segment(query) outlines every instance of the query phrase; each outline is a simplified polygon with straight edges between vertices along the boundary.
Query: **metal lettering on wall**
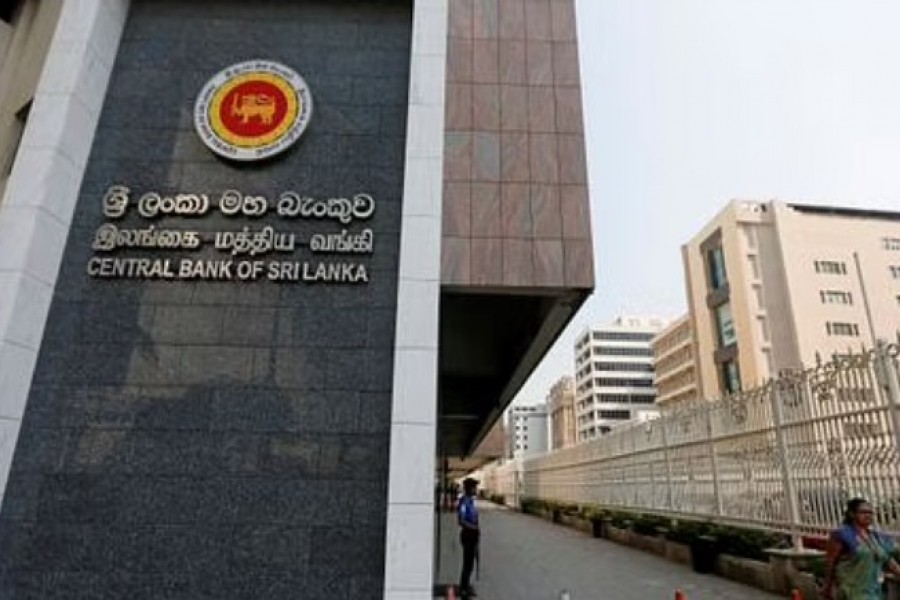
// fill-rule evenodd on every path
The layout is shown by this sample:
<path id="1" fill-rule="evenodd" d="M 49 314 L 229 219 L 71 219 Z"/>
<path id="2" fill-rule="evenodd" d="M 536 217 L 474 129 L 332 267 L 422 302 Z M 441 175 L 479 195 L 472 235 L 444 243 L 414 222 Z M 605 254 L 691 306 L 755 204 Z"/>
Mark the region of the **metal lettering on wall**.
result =
<path id="1" fill-rule="evenodd" d="M 371 228 L 354 231 L 344 227 L 338 232 L 313 233 L 305 241 L 295 232 L 282 230 L 272 225 L 242 225 L 239 229 L 224 231 L 206 231 L 158 227 L 154 224 L 133 228 L 106 222 L 95 231 L 92 248 L 97 253 L 87 261 L 87 274 L 95 278 L 233 281 L 259 281 L 321 283 L 369 283 L 367 265 L 349 258 L 373 254 L 374 234 Z M 366 221 L 374 215 L 375 201 L 370 194 L 359 193 L 350 198 L 315 198 L 288 191 L 281 194 L 275 202 L 259 195 L 247 195 L 235 190 L 227 190 L 213 203 L 208 195 L 183 193 L 168 195 L 151 192 L 143 193 L 134 205 L 137 215 L 148 221 L 157 218 L 199 219 L 216 212 L 230 219 L 256 219 L 273 214 L 284 221 L 301 220 L 332 221 L 348 228 L 358 221 Z M 103 214 L 112 221 L 124 218 L 132 207 L 131 191 L 127 186 L 115 185 L 109 188 L 103 199 Z M 198 251 L 209 247 L 223 255 L 218 259 L 108 256 L 117 250 Z M 314 254 L 346 256 L 348 260 L 292 260 L 292 253 L 305 247 Z"/>

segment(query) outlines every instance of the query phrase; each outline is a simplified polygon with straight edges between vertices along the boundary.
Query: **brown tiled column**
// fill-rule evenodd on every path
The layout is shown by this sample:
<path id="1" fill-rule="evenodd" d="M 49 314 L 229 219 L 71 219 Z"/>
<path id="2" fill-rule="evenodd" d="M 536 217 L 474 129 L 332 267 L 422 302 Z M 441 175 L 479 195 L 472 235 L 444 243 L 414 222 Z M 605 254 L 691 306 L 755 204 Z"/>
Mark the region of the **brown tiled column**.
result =
<path id="1" fill-rule="evenodd" d="M 461 287 L 590 288 L 594 283 L 574 0 L 450 0 L 447 81 L 443 211 L 442 284 Z"/>

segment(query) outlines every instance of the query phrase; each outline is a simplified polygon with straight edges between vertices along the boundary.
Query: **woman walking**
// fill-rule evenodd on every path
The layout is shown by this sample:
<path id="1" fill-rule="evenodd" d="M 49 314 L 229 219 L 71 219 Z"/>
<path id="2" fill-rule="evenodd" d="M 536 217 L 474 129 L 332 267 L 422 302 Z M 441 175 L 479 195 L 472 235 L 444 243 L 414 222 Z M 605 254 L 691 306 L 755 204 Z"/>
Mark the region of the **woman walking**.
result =
<path id="1" fill-rule="evenodd" d="M 871 505 L 863 498 L 855 498 L 848 503 L 843 526 L 832 532 L 828 542 L 826 558 L 826 578 L 822 593 L 824 599 L 831 600 L 882 600 L 881 582 L 884 571 L 888 570 L 894 574 L 900 576 L 900 566 L 895 559 L 897 549 L 893 540 L 872 530 L 873 512 Z"/>

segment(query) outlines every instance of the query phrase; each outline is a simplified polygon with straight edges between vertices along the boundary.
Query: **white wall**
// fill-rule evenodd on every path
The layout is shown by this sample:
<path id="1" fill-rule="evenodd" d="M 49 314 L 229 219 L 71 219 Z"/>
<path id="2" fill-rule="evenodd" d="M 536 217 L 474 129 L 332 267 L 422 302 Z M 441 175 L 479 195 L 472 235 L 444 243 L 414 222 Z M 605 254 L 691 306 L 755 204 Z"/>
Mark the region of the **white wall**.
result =
<path id="1" fill-rule="evenodd" d="M 73 212 L 129 5 L 129 0 L 68 0 L 64 5 L 38 85 L 29 120 L 0 208 L 0 392 L 0 496 L 5 489 L 13 453 Z"/>

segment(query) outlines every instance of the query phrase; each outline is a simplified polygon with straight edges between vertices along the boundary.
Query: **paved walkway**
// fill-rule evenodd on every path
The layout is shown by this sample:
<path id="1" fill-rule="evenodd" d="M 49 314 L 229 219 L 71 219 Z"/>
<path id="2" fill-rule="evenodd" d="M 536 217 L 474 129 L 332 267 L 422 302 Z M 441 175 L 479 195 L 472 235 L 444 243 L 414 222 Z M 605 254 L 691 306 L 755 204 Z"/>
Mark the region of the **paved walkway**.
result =
<path id="1" fill-rule="evenodd" d="M 689 600 L 773 600 L 779 597 L 714 576 L 696 574 L 689 568 L 640 551 L 589 536 L 581 532 L 533 517 L 494 507 L 481 501 L 482 538 L 480 579 L 474 582 L 481 600 L 559 600 L 561 590 L 568 590 L 572 600 L 673 600 L 676 588 L 685 591 Z M 454 514 L 444 514 L 442 525 L 441 583 L 457 582 L 461 551 L 458 543 Z"/>

